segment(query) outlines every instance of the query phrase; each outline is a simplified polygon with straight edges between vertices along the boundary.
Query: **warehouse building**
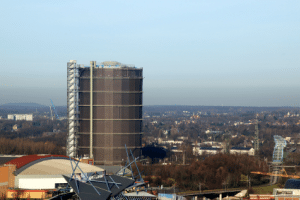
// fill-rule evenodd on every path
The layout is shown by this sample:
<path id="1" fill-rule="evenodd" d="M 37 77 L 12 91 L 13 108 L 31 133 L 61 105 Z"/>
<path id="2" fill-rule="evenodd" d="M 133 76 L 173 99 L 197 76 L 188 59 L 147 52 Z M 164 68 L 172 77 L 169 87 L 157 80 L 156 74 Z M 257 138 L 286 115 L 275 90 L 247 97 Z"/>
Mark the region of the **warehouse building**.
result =
<path id="1" fill-rule="evenodd" d="M 8 114 L 7 118 L 8 120 L 21 121 L 21 120 L 28 121 L 33 121 L 33 114 Z"/>
<path id="2" fill-rule="evenodd" d="M 14 158 L 4 163 L 0 168 L 0 193 L 10 194 L 14 192 L 7 189 L 13 188 L 17 188 L 25 190 L 29 193 L 34 192 L 48 191 L 55 190 L 62 187 L 65 187 L 67 183 L 62 175 L 66 175 L 70 176 L 72 173 L 72 168 L 71 163 L 69 157 L 62 155 L 30 155 Z M 103 169 L 95 166 L 80 162 L 79 166 L 83 171 L 85 173 L 104 173 Z M 75 173 L 81 173 L 80 169 L 76 169 Z"/>

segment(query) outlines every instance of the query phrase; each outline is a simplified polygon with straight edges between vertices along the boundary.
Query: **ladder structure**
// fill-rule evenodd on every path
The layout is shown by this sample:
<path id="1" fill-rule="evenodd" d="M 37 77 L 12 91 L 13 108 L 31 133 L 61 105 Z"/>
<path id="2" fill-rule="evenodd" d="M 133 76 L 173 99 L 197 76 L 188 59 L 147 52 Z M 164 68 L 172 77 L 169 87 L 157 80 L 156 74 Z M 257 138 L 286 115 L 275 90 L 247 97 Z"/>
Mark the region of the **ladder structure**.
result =
<path id="1" fill-rule="evenodd" d="M 71 61 L 67 63 L 67 106 L 68 126 L 68 130 L 66 154 L 70 157 L 74 157 L 73 158 L 77 156 L 77 146 L 78 124 L 78 67 L 76 61 L 77 60 L 69 60 Z"/>

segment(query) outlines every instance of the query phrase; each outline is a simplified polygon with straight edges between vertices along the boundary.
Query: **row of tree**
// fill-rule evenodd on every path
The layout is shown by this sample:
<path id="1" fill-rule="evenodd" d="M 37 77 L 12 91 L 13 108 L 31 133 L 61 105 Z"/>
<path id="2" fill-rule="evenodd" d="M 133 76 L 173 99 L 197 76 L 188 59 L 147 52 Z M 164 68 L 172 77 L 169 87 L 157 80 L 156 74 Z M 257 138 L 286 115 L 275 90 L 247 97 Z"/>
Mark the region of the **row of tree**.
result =
<path id="1" fill-rule="evenodd" d="M 0 154 L 5 154 L 16 155 L 18 154 L 22 155 L 39 154 L 65 154 L 64 150 L 59 146 L 56 145 L 52 142 L 35 142 L 31 140 L 22 138 L 10 139 L 2 137 L 1 139 L 0 137 Z"/>
<path id="2" fill-rule="evenodd" d="M 139 167 L 145 176 L 145 180 L 149 181 L 149 185 L 156 186 L 162 185 L 167 186 L 174 186 L 174 184 L 181 189 L 186 190 L 198 190 L 201 184 L 202 189 L 219 189 L 227 187 L 238 187 L 248 185 L 241 177 L 246 177 L 251 176 L 252 184 L 256 185 L 264 182 L 265 180 L 259 175 L 255 175 L 251 174 L 251 171 L 267 171 L 268 167 L 266 163 L 257 159 L 254 157 L 246 155 L 217 154 L 212 156 L 207 157 L 203 160 L 199 161 L 195 160 L 189 165 L 150 165 L 146 166 L 140 164 Z"/>

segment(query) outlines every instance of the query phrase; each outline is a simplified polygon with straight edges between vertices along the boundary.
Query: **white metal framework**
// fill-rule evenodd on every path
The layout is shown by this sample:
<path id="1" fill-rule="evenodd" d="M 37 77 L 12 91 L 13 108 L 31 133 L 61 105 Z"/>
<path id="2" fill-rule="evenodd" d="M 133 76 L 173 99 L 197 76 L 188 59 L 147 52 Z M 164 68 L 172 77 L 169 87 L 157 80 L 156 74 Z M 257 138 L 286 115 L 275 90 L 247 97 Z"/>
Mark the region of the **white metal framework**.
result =
<path id="1" fill-rule="evenodd" d="M 273 163 L 281 163 L 283 159 L 283 150 L 286 146 L 287 145 L 286 141 L 283 137 L 276 135 L 274 135 L 275 147 L 274 146 L 273 157 Z"/>
<path id="2" fill-rule="evenodd" d="M 67 63 L 67 101 L 68 123 L 68 130 L 66 154 L 70 157 L 76 157 L 77 155 L 77 144 L 78 122 L 78 67 L 76 63 L 76 60 L 69 60 L 71 61 Z"/>

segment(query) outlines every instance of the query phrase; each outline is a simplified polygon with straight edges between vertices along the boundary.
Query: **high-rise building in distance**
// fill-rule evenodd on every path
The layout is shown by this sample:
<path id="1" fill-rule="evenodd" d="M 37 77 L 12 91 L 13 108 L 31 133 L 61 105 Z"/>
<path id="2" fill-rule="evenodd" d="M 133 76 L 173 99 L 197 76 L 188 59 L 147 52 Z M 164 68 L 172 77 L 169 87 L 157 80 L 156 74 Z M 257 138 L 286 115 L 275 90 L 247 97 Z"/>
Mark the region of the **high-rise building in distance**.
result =
<path id="1" fill-rule="evenodd" d="M 70 156 L 87 156 L 94 159 L 95 164 L 114 165 L 119 164 L 127 158 L 125 146 L 136 156 L 140 155 L 142 131 L 142 97 L 143 69 L 132 66 L 110 61 L 97 64 L 95 61 L 91 61 L 89 66 L 77 65 L 76 61 L 71 60 L 68 64 L 68 107 L 69 131 L 67 145 L 67 154 Z"/>

